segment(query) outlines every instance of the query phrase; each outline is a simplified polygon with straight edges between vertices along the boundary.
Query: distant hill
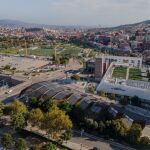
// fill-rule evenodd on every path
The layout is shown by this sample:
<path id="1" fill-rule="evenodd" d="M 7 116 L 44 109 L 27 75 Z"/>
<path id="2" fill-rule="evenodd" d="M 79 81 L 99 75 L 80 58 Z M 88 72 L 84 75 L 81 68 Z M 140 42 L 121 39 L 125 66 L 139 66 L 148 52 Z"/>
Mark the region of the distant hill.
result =
<path id="1" fill-rule="evenodd" d="M 27 23 L 22 21 L 15 20 L 3 19 L 4 20 L 0 20 L 0 26 L 20 26 L 25 27 L 29 26 L 34 27 L 39 27 L 44 26 L 46 25 L 35 24 L 31 23 Z"/>
<path id="2" fill-rule="evenodd" d="M 48 27 L 58 29 L 58 28 L 69 29 L 74 29 L 74 28 L 76 29 L 85 28 L 83 29 L 87 28 L 88 30 L 88 28 L 92 30 L 95 30 L 95 28 L 94 27 L 80 26 L 65 26 L 51 25 L 39 24 L 29 23 L 21 21 L 16 20 L 4 19 L 2 20 L 0 20 L 0 26 L 18 26 L 28 28 L 37 28 Z M 120 30 L 132 27 L 140 26 L 141 25 L 145 26 L 150 25 L 150 20 L 145 20 L 147 21 L 143 21 L 138 23 L 131 24 L 121 25 L 116 27 L 100 28 L 96 28 L 96 30 L 103 29 L 106 30 Z"/>
<path id="3" fill-rule="evenodd" d="M 63 26 L 59 25 L 61 26 L 57 25 L 49 25 L 43 24 L 29 23 L 21 21 L 16 20 L 4 19 L 2 20 L 0 20 L 0 26 L 7 26 L 11 27 L 14 26 L 18 26 L 28 28 L 39 28 L 48 27 L 56 29 L 61 29 L 59 28 L 68 29 L 72 29 L 70 30 L 74 29 L 87 28 L 89 27 L 83 26 Z"/>
<path id="4" fill-rule="evenodd" d="M 140 26 L 141 25 L 145 26 L 150 25 L 150 20 L 145 20 L 147 21 L 143 21 L 138 23 L 130 24 L 122 25 L 115 27 L 112 28 L 114 29 L 123 29 L 131 27 Z"/>
<path id="5" fill-rule="evenodd" d="M 19 25 L 28 24 L 26 23 L 21 21 L 15 20 L 2 19 L 4 20 L 0 20 L 0 25 Z"/>

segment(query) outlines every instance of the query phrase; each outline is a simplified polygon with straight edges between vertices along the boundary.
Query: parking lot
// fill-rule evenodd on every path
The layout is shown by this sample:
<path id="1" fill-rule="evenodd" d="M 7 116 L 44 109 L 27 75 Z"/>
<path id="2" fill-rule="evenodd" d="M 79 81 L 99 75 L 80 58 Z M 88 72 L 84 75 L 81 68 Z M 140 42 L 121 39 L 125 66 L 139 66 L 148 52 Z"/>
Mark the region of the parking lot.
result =
<path id="1" fill-rule="evenodd" d="M 12 68 L 17 68 L 17 70 L 22 71 L 29 71 L 39 68 L 48 64 L 49 64 L 49 61 L 36 59 L 32 58 L 21 57 L 17 56 L 19 57 L 13 56 L 0 56 L 0 68 L 4 67 L 8 65 Z"/>

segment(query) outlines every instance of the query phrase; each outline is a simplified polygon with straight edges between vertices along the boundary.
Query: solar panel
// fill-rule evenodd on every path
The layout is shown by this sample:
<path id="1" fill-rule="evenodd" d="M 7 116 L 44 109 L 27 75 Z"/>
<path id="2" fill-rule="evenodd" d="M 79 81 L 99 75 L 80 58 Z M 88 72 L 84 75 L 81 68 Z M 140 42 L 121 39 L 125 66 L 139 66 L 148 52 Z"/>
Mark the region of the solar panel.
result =
<path id="1" fill-rule="evenodd" d="M 54 96 L 55 99 L 58 100 L 63 100 L 72 94 L 72 92 L 70 91 L 64 91 L 62 92 L 61 92 Z"/>
<path id="2" fill-rule="evenodd" d="M 68 99 L 69 103 L 73 105 L 77 103 L 79 99 L 80 100 L 82 97 L 82 96 L 78 94 L 75 94 L 71 95 Z"/>
<path id="3" fill-rule="evenodd" d="M 84 109 L 83 110 L 87 108 L 92 102 L 91 100 L 82 100 L 80 104 L 80 108 Z"/>

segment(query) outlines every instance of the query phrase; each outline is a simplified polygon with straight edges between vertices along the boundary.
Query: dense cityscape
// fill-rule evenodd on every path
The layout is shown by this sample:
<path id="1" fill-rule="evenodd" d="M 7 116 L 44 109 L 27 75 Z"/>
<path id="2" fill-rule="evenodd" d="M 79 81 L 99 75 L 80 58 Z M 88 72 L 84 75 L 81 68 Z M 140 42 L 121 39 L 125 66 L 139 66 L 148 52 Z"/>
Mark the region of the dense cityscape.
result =
<path id="1" fill-rule="evenodd" d="M 150 20 L 134 23 L 110 27 L 86 25 L 50 25 L 38 23 L 31 23 L 14 20 L 4 19 L 0 21 L 0 150 L 150 150 Z"/>

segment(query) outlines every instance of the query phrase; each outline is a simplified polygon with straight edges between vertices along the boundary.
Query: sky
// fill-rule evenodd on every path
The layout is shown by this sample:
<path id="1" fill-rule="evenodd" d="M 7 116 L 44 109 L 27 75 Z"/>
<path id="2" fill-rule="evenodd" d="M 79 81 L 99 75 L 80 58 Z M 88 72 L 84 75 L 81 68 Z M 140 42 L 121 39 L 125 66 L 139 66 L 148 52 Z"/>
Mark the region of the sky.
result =
<path id="1" fill-rule="evenodd" d="M 0 0 L 0 19 L 8 19 L 17 20 L 34 23 L 54 25 L 74 25 L 95 26 L 114 26 L 131 23 L 134 23 L 146 20 L 150 20 L 150 0 Z"/>

